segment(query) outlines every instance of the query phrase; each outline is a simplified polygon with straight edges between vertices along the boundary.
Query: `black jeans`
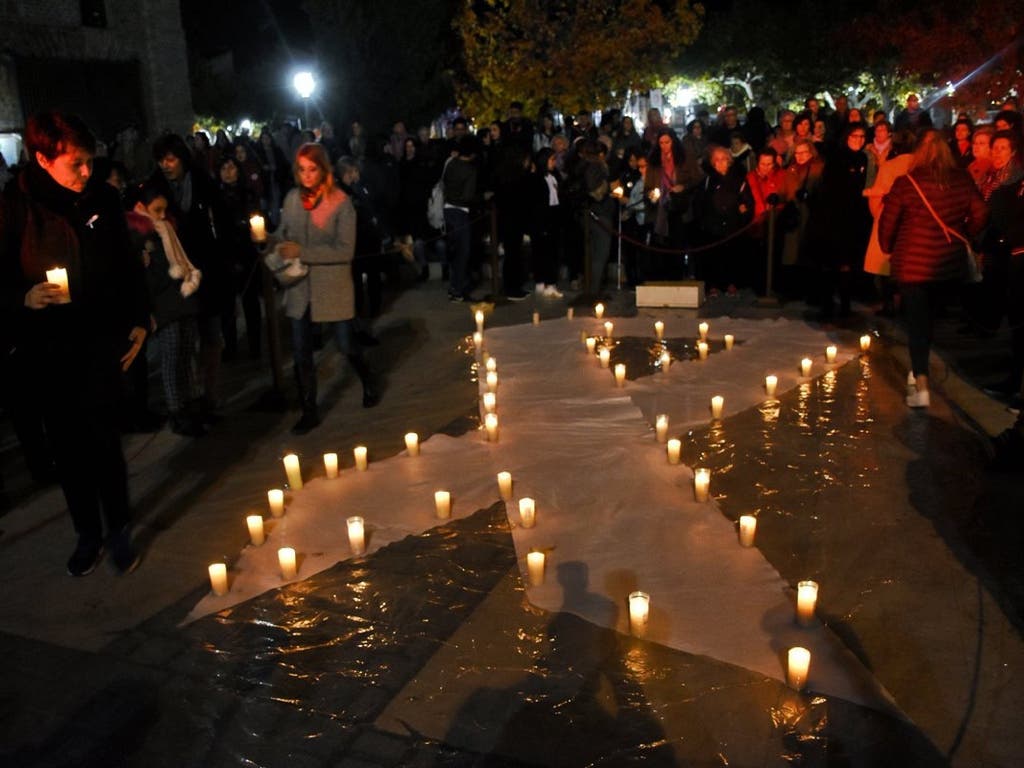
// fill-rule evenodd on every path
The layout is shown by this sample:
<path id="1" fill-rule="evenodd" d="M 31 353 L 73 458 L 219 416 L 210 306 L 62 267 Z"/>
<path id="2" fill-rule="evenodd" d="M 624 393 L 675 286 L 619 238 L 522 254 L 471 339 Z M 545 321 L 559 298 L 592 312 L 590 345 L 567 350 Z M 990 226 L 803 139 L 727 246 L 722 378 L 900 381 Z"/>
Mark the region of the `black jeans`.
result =
<path id="1" fill-rule="evenodd" d="M 932 342 L 935 320 L 939 307 L 955 294 L 957 283 L 950 281 L 930 282 L 900 283 L 904 320 L 907 329 L 909 351 L 914 375 L 928 375 L 930 347 Z"/>

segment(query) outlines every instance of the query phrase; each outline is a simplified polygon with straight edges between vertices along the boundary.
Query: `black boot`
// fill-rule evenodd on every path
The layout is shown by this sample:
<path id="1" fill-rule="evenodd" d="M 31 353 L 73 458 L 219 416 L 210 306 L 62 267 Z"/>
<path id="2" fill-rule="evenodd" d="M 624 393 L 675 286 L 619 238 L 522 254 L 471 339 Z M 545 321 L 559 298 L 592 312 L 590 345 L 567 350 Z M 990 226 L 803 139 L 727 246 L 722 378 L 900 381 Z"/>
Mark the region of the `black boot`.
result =
<path id="1" fill-rule="evenodd" d="M 320 424 L 320 418 L 316 406 L 304 407 L 301 418 L 295 423 L 291 429 L 292 434 L 299 435 L 303 435 L 309 432 Z"/>
<path id="2" fill-rule="evenodd" d="M 363 408 L 371 408 L 377 405 L 380 401 L 380 396 L 377 390 L 373 375 L 370 372 L 368 364 L 362 356 L 357 354 L 349 354 L 348 359 L 353 369 L 359 377 L 363 387 Z"/>

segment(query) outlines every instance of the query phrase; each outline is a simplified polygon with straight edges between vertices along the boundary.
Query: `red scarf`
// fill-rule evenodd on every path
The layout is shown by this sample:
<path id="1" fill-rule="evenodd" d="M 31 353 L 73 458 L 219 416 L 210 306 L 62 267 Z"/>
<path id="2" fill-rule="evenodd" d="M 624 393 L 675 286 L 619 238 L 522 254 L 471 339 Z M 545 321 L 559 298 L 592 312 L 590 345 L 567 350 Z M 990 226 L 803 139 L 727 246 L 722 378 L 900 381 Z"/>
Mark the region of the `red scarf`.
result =
<path id="1" fill-rule="evenodd" d="M 309 190 L 302 188 L 300 194 L 303 208 L 308 211 L 312 210 L 317 207 L 323 198 L 325 193 L 325 185 L 321 184 L 314 190 Z"/>

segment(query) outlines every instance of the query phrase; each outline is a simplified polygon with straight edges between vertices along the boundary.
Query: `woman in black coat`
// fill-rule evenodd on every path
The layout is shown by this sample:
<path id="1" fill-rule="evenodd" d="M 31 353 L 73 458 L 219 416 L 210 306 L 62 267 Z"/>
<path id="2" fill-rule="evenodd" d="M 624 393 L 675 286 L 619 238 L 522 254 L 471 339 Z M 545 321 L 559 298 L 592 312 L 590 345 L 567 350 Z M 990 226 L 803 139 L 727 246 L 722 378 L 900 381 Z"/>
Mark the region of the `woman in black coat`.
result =
<path id="1" fill-rule="evenodd" d="M 743 263 L 745 240 L 740 236 L 734 236 L 753 218 L 754 202 L 744 174 L 735 172 L 732 166 L 733 161 L 729 150 L 715 145 L 711 150 L 709 173 L 697 189 L 693 203 L 695 223 L 701 245 L 718 244 L 712 248 L 697 254 L 697 276 L 706 282 L 711 296 L 718 295 L 723 290 L 735 295 L 738 286 L 749 285 L 753 266 Z"/>

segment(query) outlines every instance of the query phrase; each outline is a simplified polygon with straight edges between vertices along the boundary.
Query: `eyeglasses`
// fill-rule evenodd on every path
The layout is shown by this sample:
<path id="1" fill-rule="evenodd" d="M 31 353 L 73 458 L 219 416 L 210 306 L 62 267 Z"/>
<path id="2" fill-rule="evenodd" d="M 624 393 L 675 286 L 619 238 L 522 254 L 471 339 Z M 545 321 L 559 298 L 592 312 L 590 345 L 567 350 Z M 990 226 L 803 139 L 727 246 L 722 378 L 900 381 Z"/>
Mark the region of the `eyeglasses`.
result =
<path id="1" fill-rule="evenodd" d="M 861 140 L 866 140 L 866 135 L 861 133 L 854 133 L 849 136 L 850 139 Z"/>

